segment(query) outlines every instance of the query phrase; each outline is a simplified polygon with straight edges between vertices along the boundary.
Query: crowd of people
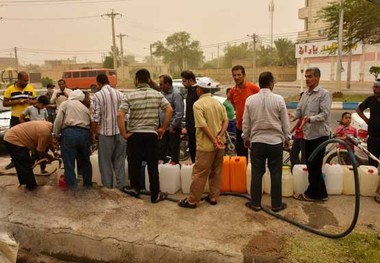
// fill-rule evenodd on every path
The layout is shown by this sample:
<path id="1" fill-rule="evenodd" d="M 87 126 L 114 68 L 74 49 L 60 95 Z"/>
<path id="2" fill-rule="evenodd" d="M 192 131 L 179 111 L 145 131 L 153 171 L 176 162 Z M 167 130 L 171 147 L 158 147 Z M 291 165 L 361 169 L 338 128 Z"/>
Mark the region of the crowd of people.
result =
<path id="1" fill-rule="evenodd" d="M 332 100 L 329 91 L 320 85 L 321 72 L 317 67 L 308 68 L 305 72 L 307 90 L 301 94 L 297 109 L 289 114 L 283 97 L 274 93 L 275 78 L 271 72 L 262 72 L 258 78 L 259 87 L 245 80 L 246 74 L 243 66 L 237 64 L 231 71 L 235 85 L 226 90 L 227 100 L 222 104 L 211 97 L 215 88 L 208 78 L 196 78 L 194 73 L 188 70 L 181 72 L 182 83 L 186 89 L 186 98 L 173 84 L 172 78 L 167 74 L 159 76 L 159 85 L 154 83 L 148 70 L 142 68 L 136 72 L 134 80 L 135 89 L 124 94 L 110 85 L 106 74 L 99 74 L 96 79 L 99 90 L 91 96 L 85 91 L 69 89 L 63 79 L 58 81 L 58 89 L 52 84 L 47 85 L 47 93 L 38 97 L 30 83 L 27 72 L 19 72 L 17 82 L 5 89 L 3 105 L 11 108 L 10 128 L 3 137 L 12 160 L 5 168 L 15 167 L 20 185 L 25 185 L 26 189 L 33 190 L 38 187 L 33 172 L 35 160 L 45 159 L 50 162 L 57 157 L 59 148 L 64 167 L 64 178 L 69 189 L 77 189 L 77 171 L 83 176 L 83 187 L 92 187 L 92 169 L 90 158 L 92 145 L 97 144 L 99 169 L 103 186 L 109 188 L 115 187 L 132 196 L 138 198 L 143 187 L 141 180 L 141 163 L 146 160 L 150 184 L 151 202 L 156 203 L 166 199 L 168 194 L 160 190 L 158 164 L 168 162 L 179 163 L 180 140 L 184 127 L 188 137 L 190 158 L 194 165 L 189 196 L 179 201 L 178 206 L 186 208 L 196 208 L 208 179 L 210 188 L 206 201 L 212 205 L 216 205 L 220 194 L 225 138 L 225 132 L 236 132 L 236 143 L 237 155 L 250 158 L 252 165 L 251 200 L 246 206 L 255 211 L 261 211 L 262 178 L 268 166 L 271 178 L 271 208 L 275 213 L 288 207 L 282 200 L 281 183 L 282 174 L 283 148 L 290 148 L 292 135 L 295 131 L 291 157 L 292 168 L 296 163 L 306 163 L 309 173 L 309 185 L 305 193 L 293 196 L 300 201 L 328 201 L 328 196 L 322 173 L 322 166 L 325 149 L 321 150 L 311 162 L 308 158 L 318 146 L 329 139 L 330 131 L 329 119 Z M 380 81 L 375 81 L 373 87 L 374 95 L 367 98 L 356 110 L 368 125 L 368 150 L 376 156 L 380 157 Z M 348 134 L 356 135 L 356 130 L 350 126 L 351 113 L 345 112 L 342 116 L 341 125 L 335 130 L 338 137 L 343 138 Z M 125 171 L 126 157 L 130 185 L 126 185 Z M 46 173 L 46 163 L 41 163 L 41 173 Z M 363 111 L 370 108 L 370 118 L 365 117 Z M 289 123 L 294 121 L 298 121 L 292 130 Z M 378 163 L 369 160 L 371 165 L 378 167 Z M 380 203 L 380 194 L 375 199 Z"/>

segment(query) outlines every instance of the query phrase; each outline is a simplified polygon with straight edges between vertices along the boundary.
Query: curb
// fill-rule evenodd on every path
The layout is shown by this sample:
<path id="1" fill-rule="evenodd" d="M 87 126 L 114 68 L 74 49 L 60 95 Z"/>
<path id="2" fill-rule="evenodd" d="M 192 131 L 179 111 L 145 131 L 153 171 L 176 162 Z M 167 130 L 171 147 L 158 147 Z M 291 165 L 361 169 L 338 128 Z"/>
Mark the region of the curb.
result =
<path id="1" fill-rule="evenodd" d="M 333 100 L 331 107 L 331 109 L 338 110 L 355 110 L 361 102 L 334 102 Z M 296 109 L 298 104 L 298 101 L 292 101 L 294 102 L 290 102 L 286 103 L 287 109 Z"/>

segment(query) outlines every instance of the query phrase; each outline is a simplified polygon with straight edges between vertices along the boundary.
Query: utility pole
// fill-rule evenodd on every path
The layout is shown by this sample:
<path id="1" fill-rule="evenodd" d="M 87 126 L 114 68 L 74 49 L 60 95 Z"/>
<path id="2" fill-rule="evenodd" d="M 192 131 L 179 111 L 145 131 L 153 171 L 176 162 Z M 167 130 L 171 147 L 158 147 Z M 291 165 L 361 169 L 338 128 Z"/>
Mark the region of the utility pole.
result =
<path id="1" fill-rule="evenodd" d="M 269 4 L 269 8 L 271 23 L 271 28 L 270 32 L 271 38 L 271 47 L 273 47 L 273 23 L 274 7 L 274 2 L 275 1 L 271 0 Z"/>
<path id="2" fill-rule="evenodd" d="M 113 68 L 116 69 L 117 67 L 116 49 L 115 29 L 114 22 L 115 17 L 120 16 L 122 16 L 122 14 L 118 13 L 114 13 L 114 11 L 115 10 L 111 9 L 111 13 L 103 14 L 102 17 L 105 16 L 109 17 L 111 18 L 112 32 L 112 46 L 111 51 L 112 49 L 113 63 Z"/>
<path id="3" fill-rule="evenodd" d="M 15 59 L 16 67 L 17 73 L 19 69 L 18 56 L 17 51 L 17 47 L 14 48 L 15 54 Z"/>
<path id="4" fill-rule="evenodd" d="M 153 54 L 152 56 L 153 50 L 152 52 L 153 45 L 151 44 L 149 45 L 150 55 L 150 67 L 152 74 L 153 72 Z"/>
<path id="5" fill-rule="evenodd" d="M 339 21 L 338 41 L 337 57 L 336 66 L 336 86 L 339 92 L 341 92 L 341 74 L 343 70 L 342 61 L 342 55 L 343 35 L 343 0 L 340 0 L 340 4 Z"/>
<path id="6" fill-rule="evenodd" d="M 217 71 L 219 71 L 220 65 L 219 49 L 220 48 L 219 43 L 217 46 Z"/>
<path id="7" fill-rule="evenodd" d="M 252 67 L 253 77 L 253 83 L 255 83 L 256 79 L 256 49 L 257 35 L 254 33 L 251 35 L 248 34 L 247 36 L 252 38 L 253 49 L 252 47 L 253 53 Z"/>
<path id="8" fill-rule="evenodd" d="M 123 46 L 123 37 L 127 37 L 127 35 L 125 34 L 120 33 L 120 34 L 116 36 L 120 38 L 120 47 L 121 59 L 122 75 L 122 81 L 124 81 L 124 61 Z"/>

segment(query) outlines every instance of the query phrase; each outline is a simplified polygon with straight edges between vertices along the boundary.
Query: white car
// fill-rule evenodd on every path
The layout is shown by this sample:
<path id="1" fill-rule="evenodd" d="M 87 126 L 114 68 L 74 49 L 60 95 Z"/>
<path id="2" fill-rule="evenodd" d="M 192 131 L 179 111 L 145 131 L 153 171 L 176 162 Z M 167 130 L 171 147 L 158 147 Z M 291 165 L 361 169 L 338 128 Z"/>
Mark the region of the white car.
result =
<path id="1" fill-rule="evenodd" d="M 182 83 L 182 79 L 173 79 L 173 84 L 172 82 L 173 87 L 178 88 L 183 95 L 187 93 L 186 92 L 185 88 Z M 218 91 L 224 87 L 217 81 L 209 77 L 206 77 L 210 80 L 211 83 L 211 87 L 215 87 L 218 89 L 213 90 L 213 93 L 217 91 Z M 196 77 L 196 81 L 197 80 L 201 77 Z"/>
<path id="2" fill-rule="evenodd" d="M 7 152 L 6 147 L 4 142 L 3 139 L 5 132 L 9 129 L 11 114 L 10 108 L 8 107 L 3 107 L 3 100 L 4 99 L 0 98 L 0 155 L 8 153 Z"/>

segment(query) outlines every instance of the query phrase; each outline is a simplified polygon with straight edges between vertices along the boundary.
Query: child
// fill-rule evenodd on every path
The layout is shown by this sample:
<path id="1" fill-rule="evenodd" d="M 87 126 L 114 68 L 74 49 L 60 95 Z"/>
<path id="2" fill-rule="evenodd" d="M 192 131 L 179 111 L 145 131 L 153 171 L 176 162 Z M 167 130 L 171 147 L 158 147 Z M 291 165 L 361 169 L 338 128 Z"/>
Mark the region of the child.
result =
<path id="1" fill-rule="evenodd" d="M 230 100 L 228 99 L 231 88 L 227 88 L 226 92 L 227 98 L 223 103 L 224 108 L 225 107 L 227 114 L 229 122 L 227 130 L 229 132 L 236 133 L 236 126 L 235 115 L 235 111 L 233 106 Z"/>
<path id="2" fill-rule="evenodd" d="M 336 129 L 335 132 L 335 136 L 340 139 L 344 140 L 345 139 L 347 135 L 352 135 L 355 137 L 357 137 L 357 129 L 350 125 L 351 123 L 351 113 L 349 112 L 345 112 L 342 114 L 342 118 L 339 125 Z M 345 159 L 346 164 L 351 164 L 351 162 L 348 155 L 347 155 Z M 341 144 L 340 144 L 337 146 L 341 149 L 345 149 L 345 147 Z M 354 150 L 354 145 L 350 145 L 352 150 L 353 152 Z"/>
<path id="3" fill-rule="evenodd" d="M 290 153 L 291 171 L 291 173 L 295 164 L 304 164 L 306 163 L 305 156 L 305 145 L 303 132 L 302 123 L 303 125 L 303 120 L 301 117 L 291 131 L 292 135 L 294 131 L 292 149 L 291 147 Z M 302 98 L 303 92 L 301 92 L 299 98 L 300 99 Z M 300 151 L 301 153 L 301 160 L 299 157 Z"/>
<path id="4" fill-rule="evenodd" d="M 20 122 L 24 122 L 28 120 L 26 120 L 26 116 L 29 116 L 30 121 L 37 120 L 47 120 L 48 116 L 47 111 L 45 107 L 49 104 L 49 99 L 45 96 L 39 96 L 36 103 L 34 105 L 27 107 L 25 111 L 21 114 L 20 119 L 19 117 Z"/>
<path id="5" fill-rule="evenodd" d="M 41 120 L 48 120 L 48 113 L 46 109 L 46 107 L 49 103 L 49 101 L 48 97 L 43 95 L 38 97 L 37 101 L 34 105 L 30 106 L 23 112 L 19 118 L 19 119 L 21 123 L 27 121 L 26 116 L 29 116 L 30 121 Z M 35 161 L 39 159 L 38 153 L 36 151 L 32 151 L 31 156 L 32 154 L 32 160 Z M 41 174 L 45 174 L 49 172 L 46 171 L 46 165 L 47 164 L 43 163 L 40 166 L 41 170 Z"/>

